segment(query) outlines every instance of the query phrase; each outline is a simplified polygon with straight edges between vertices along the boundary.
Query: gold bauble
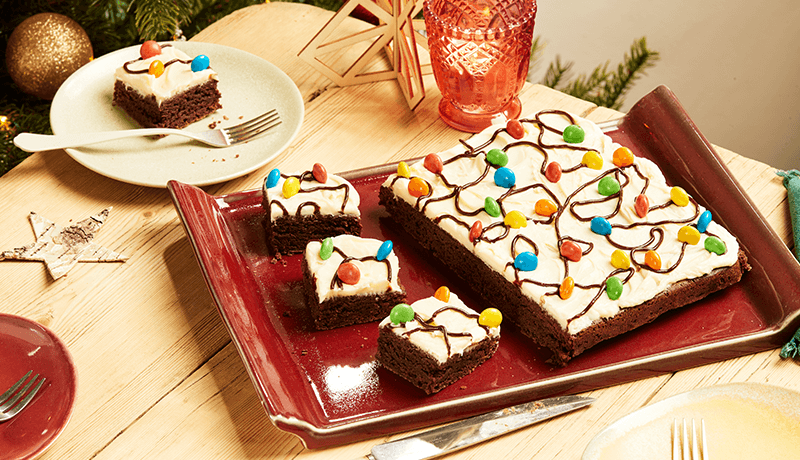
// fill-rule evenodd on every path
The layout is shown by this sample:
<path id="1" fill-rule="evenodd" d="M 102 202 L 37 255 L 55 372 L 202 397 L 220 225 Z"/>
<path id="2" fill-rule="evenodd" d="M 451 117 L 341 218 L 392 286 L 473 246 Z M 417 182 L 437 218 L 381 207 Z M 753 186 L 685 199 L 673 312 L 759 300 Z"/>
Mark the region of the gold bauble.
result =
<path id="1" fill-rule="evenodd" d="M 92 46 L 88 36 L 78 23 L 63 15 L 52 13 L 39 13 L 25 20 L 16 27 L 9 38 L 6 53 L 6 64 L 10 76 L 23 92 L 45 99 L 52 99 L 63 82 L 81 66 L 91 61 L 93 57 Z"/>

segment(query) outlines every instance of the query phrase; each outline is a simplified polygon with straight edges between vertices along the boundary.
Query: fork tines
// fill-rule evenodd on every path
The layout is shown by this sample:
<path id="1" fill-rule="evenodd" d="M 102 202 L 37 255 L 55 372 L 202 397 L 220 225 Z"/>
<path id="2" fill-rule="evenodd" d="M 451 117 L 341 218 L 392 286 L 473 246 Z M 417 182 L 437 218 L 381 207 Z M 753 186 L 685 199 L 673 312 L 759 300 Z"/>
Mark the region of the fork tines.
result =
<path id="1" fill-rule="evenodd" d="M 22 410 L 32 400 L 44 383 L 46 379 L 44 377 L 33 386 L 39 377 L 39 373 L 28 380 L 33 371 L 28 371 L 25 375 L 0 396 L 0 421 L 6 420 L 14 416 Z"/>
<path id="2" fill-rule="evenodd" d="M 277 110 L 273 109 L 261 115 L 243 123 L 224 129 L 229 138 L 232 143 L 242 142 L 277 126 L 281 123 L 280 117 Z"/>
<path id="3" fill-rule="evenodd" d="M 689 433 L 686 419 L 683 419 L 681 430 L 679 432 L 678 420 L 674 419 L 673 423 L 672 454 L 673 460 L 709 460 L 706 438 L 706 433 L 704 419 L 700 419 L 700 438 L 698 441 L 696 425 L 693 418 L 691 422 L 691 435 Z"/>

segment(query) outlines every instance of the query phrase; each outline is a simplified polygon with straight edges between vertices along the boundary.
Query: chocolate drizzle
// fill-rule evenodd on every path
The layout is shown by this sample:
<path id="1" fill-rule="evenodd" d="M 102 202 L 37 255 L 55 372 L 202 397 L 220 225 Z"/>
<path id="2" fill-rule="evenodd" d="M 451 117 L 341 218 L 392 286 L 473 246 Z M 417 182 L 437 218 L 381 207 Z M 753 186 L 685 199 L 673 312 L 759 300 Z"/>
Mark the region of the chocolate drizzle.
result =
<path id="1" fill-rule="evenodd" d="M 486 326 L 482 325 L 477 322 L 479 315 L 467 312 L 455 306 L 447 305 L 436 310 L 429 319 L 425 319 L 415 312 L 414 315 L 414 321 L 421 327 L 404 331 L 401 335 L 407 338 L 412 334 L 420 332 L 428 333 L 432 335 L 439 331 L 446 347 L 448 356 L 451 356 L 452 352 L 449 337 L 473 337 L 471 333 L 467 332 L 463 332 L 449 331 L 444 324 L 436 324 L 436 317 L 440 314 L 447 311 L 452 311 L 462 314 L 466 318 L 475 320 L 477 325 L 483 329 L 488 336 L 490 329 Z M 398 328 L 405 327 L 405 324 L 391 324 L 391 328 Z"/>
<path id="2" fill-rule="evenodd" d="M 388 258 L 381 261 L 378 260 L 376 256 L 355 257 L 347 255 L 342 249 L 334 246 L 333 251 L 340 255 L 343 259 L 339 265 L 355 260 L 362 262 L 373 261 L 382 263 L 385 265 L 387 272 L 387 282 L 391 284 L 392 280 L 392 265 Z M 336 289 L 342 289 L 344 283 L 339 277 L 337 271 L 332 278 L 329 286 L 331 290 Z M 321 243 L 318 239 L 317 241 Z"/>
<path id="3" fill-rule="evenodd" d="M 292 177 L 297 178 L 300 184 L 300 188 L 296 194 L 307 193 L 312 193 L 316 191 L 329 191 L 344 190 L 343 198 L 339 213 L 344 213 L 349 199 L 350 187 L 345 183 L 333 186 L 326 186 L 322 185 L 314 187 L 305 188 L 301 187 L 304 182 L 316 182 L 311 171 L 306 171 L 299 175 L 288 175 L 281 173 L 281 177 L 285 179 Z M 311 207 L 314 209 L 313 214 L 321 214 L 321 207 L 316 201 L 310 200 L 299 204 L 295 213 L 299 218 L 302 214 L 302 210 L 306 207 Z M 285 206 L 277 198 L 269 202 L 269 206 L 276 205 L 282 211 L 283 215 L 288 215 L 289 213 Z"/>
<path id="4" fill-rule="evenodd" d="M 148 68 L 137 70 L 133 70 L 129 68 L 130 64 L 145 60 L 141 57 L 134 60 L 128 61 L 124 63 L 122 67 L 127 73 L 132 74 L 144 74 L 149 72 Z M 163 64 L 165 69 L 166 68 L 174 63 L 191 64 L 192 60 L 184 60 L 175 58 Z M 173 46 L 169 44 L 165 44 L 160 46 L 163 48 Z"/>

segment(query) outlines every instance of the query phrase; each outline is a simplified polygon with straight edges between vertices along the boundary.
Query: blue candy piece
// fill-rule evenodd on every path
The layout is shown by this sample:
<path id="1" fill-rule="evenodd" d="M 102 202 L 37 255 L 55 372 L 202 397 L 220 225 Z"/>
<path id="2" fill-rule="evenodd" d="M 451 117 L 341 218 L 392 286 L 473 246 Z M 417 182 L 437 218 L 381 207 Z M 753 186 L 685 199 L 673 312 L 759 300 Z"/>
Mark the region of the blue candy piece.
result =
<path id="1" fill-rule="evenodd" d="M 386 259 L 391 252 L 393 248 L 393 242 L 390 240 L 386 240 L 380 247 L 377 252 L 377 256 L 376 257 L 378 261 L 382 261 Z"/>
<path id="2" fill-rule="evenodd" d="M 698 231 L 702 233 L 706 232 L 708 226 L 712 220 L 712 215 L 710 211 L 706 210 L 701 214 L 699 218 L 696 226 Z"/>
<path id="3" fill-rule="evenodd" d="M 538 265 L 538 257 L 533 252 L 527 251 L 521 253 L 515 257 L 514 264 L 515 268 L 521 271 L 532 271 L 536 269 Z"/>
<path id="4" fill-rule="evenodd" d="M 280 170 L 276 168 L 272 170 L 271 170 L 267 177 L 266 182 L 266 188 L 271 188 L 276 186 L 281 176 L 280 175 Z"/>
<path id="5" fill-rule="evenodd" d="M 210 64 L 209 58 L 205 55 L 198 55 L 192 60 L 191 65 L 191 70 L 194 72 L 199 72 L 204 70 L 208 68 Z"/>
<path id="6" fill-rule="evenodd" d="M 610 222 L 606 219 L 602 217 L 596 217 L 591 220 L 591 229 L 594 233 L 605 236 L 611 234 L 612 228 Z"/>
<path id="7" fill-rule="evenodd" d="M 506 167 L 500 167 L 495 171 L 494 178 L 495 183 L 499 186 L 506 188 L 510 188 L 514 186 L 516 181 L 514 172 L 510 169 Z"/>

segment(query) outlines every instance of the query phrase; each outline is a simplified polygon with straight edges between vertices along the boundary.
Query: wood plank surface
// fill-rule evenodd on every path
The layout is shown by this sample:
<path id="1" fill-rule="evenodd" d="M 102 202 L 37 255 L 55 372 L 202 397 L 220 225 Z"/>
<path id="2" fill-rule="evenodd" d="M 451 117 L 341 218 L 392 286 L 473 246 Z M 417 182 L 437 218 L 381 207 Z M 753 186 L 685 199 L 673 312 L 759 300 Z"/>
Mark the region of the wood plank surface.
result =
<path id="1" fill-rule="evenodd" d="M 195 258 L 167 191 L 121 183 L 87 170 L 61 150 L 36 153 L 0 179 L 1 251 L 29 244 L 35 240 L 27 217 L 31 210 L 65 227 L 111 205 L 111 215 L 94 241 L 130 257 L 126 263 L 79 263 L 65 278 L 53 281 L 39 262 L 0 261 L 0 312 L 26 316 L 52 329 L 67 345 L 79 370 L 78 394 L 72 418 L 62 434 L 41 459 L 348 459 L 362 457 L 375 443 L 404 434 L 327 449 L 306 450 L 297 438 L 275 428 L 268 419 L 209 294 Z M 305 101 L 305 120 L 300 134 L 283 155 L 249 175 L 204 189 L 213 196 L 258 188 L 268 171 L 276 166 L 288 170 L 307 168 L 311 162 L 323 162 L 330 171 L 344 171 L 418 156 L 450 147 L 466 135 L 448 128 L 437 116 L 438 93 L 431 75 L 425 78 L 427 96 L 415 111 L 410 112 L 396 82 L 386 81 L 342 88 L 335 86 L 296 55 L 334 13 L 300 4 L 275 2 L 241 9 L 199 33 L 192 41 L 222 44 L 247 51 L 274 63 L 295 81 Z M 655 401 L 699 387 L 734 382 L 761 382 L 800 391 L 797 362 L 781 360 L 775 350 L 589 392 L 599 400 L 587 410 L 540 424 L 444 458 L 578 459 L 592 437 L 613 421 Z M 791 230 L 785 191 L 772 167 L 718 147 L 718 153 L 782 240 L 791 244 Z M 526 114 L 545 108 L 561 108 L 600 122 L 622 115 L 541 86 L 527 85 L 521 96 Z M 354 19 L 344 23 L 353 32 L 365 26 Z"/>

